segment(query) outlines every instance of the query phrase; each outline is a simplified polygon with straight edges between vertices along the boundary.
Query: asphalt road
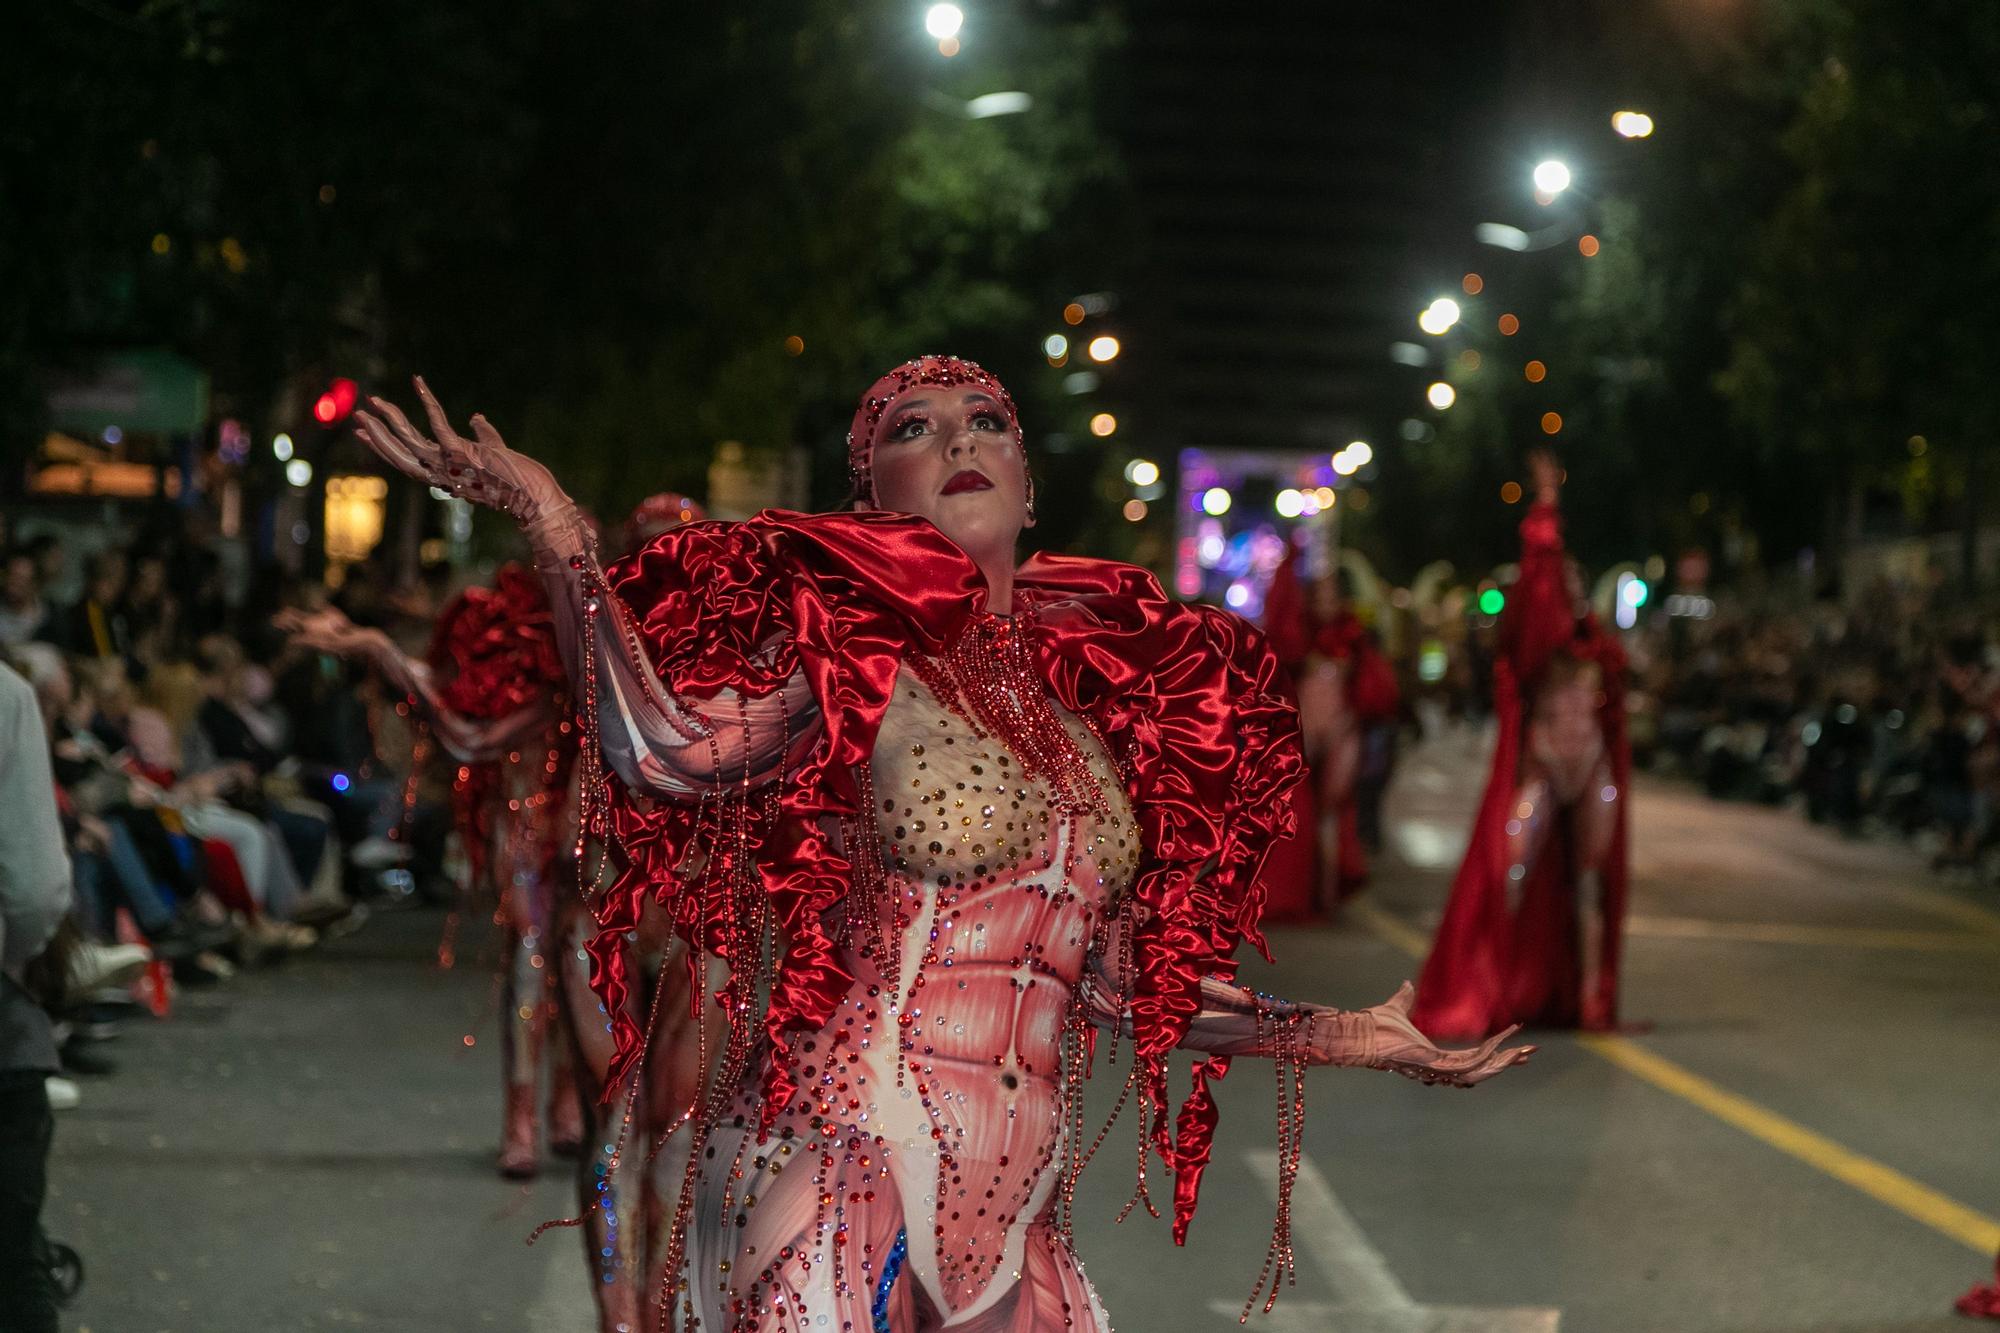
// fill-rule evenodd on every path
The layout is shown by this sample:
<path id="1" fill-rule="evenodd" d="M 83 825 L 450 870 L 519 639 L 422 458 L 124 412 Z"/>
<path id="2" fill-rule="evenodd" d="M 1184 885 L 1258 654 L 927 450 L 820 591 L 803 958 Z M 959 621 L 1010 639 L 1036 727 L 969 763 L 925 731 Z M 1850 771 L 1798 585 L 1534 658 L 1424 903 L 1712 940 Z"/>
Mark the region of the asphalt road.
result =
<path id="1" fill-rule="evenodd" d="M 1360 1071 L 1315 1071 L 1310 1082 L 1297 1283 L 1255 1327 L 1347 1333 L 1940 1333 L 1964 1327 L 1949 1301 L 1989 1267 L 2000 1224 L 2000 902 L 1939 883 L 1907 849 L 1842 840 L 1788 812 L 1715 805 L 1678 788 L 1641 785 L 1635 808 L 1635 916 L 1627 972 L 1628 1014 L 1655 1024 L 1644 1036 L 1594 1042 L 1548 1033 L 1533 1064 L 1469 1094 Z M 49 1228 L 85 1253 L 90 1277 L 64 1327 L 100 1333 L 230 1333 L 271 1330 L 587 1330 L 592 1326 L 575 1232 L 521 1245 L 534 1223 L 566 1213 L 571 1185 L 558 1170 L 525 1188 L 500 1182 L 489 1168 L 498 1126 L 491 983 L 474 946 L 451 973 L 426 965 L 441 919 L 416 913 L 391 916 L 286 966 L 186 997 L 168 1023 L 136 1022 L 110 1050 L 122 1065 L 59 1120 Z M 1080 1200 L 1079 1249 L 1109 1311 L 1125 1331 L 1233 1328 L 1270 1235 L 1274 1089 L 1266 1071 L 1243 1061 L 1220 1089 L 1224 1123 L 1188 1248 L 1175 1250 L 1163 1221 L 1112 1222 L 1131 1188 L 1129 1125 L 1090 1169 Z M 1392 843 L 1366 907 L 1334 927 L 1276 932 L 1277 967 L 1252 970 L 1262 988 L 1348 1007 L 1377 1002 L 1408 974 L 1439 908 L 1484 764 L 1476 741 L 1461 737 L 1408 756 L 1392 799 Z"/>

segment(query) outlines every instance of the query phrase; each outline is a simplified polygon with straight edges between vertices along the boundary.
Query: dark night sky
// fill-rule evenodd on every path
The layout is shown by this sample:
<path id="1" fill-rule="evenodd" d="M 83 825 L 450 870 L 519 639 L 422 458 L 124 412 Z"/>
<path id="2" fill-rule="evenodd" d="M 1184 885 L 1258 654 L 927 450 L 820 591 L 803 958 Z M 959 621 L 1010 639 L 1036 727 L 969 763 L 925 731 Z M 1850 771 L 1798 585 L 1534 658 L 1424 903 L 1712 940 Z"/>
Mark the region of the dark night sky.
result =
<path id="1" fill-rule="evenodd" d="M 1410 376 L 1387 360 L 1388 343 L 1414 335 L 1414 314 L 1482 258 L 1470 234 L 1476 220 L 1527 221 L 1526 172 L 1543 152 L 1574 152 L 1574 140 L 1602 134 L 1597 103 L 1611 97 L 1605 7 L 1577 0 L 1508 4 L 1216 4 L 1197 0 L 1162 0 L 1134 7 L 1124 60 L 1123 137 L 1140 217 L 1141 250 L 1125 287 L 1135 355 L 1127 372 L 1136 424 L 1167 453 L 1182 447 L 1317 448 L 1361 435 L 1384 439 L 1413 404 Z"/>

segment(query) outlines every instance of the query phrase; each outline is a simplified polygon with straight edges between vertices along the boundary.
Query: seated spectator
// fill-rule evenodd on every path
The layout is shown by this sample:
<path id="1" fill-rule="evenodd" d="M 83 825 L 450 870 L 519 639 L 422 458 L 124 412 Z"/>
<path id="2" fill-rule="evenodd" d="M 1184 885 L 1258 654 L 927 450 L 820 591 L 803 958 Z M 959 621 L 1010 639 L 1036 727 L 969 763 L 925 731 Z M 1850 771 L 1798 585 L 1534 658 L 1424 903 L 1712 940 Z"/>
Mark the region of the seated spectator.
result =
<path id="1" fill-rule="evenodd" d="M 126 580 L 126 561 L 122 551 L 104 550 L 91 559 L 82 597 L 62 612 L 54 633 L 55 642 L 70 654 L 81 658 L 102 659 L 129 656 L 133 647 L 122 606 Z"/>
<path id="2" fill-rule="evenodd" d="M 52 613 L 42 594 L 34 556 L 27 550 L 18 548 L 6 554 L 4 568 L 0 570 L 0 648 L 43 640 L 47 637 Z"/>

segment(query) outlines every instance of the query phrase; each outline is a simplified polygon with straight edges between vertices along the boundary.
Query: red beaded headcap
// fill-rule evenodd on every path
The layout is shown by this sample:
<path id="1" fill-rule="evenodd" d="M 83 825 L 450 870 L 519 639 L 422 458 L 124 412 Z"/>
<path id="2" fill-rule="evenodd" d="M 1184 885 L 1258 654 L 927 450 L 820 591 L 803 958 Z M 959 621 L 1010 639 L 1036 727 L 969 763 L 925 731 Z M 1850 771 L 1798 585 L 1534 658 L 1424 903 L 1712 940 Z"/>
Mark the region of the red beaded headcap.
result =
<path id="1" fill-rule="evenodd" d="M 853 417 L 847 439 L 849 464 L 856 498 L 873 500 L 871 468 L 876 429 L 889 408 L 900 398 L 917 389 L 929 387 L 945 388 L 971 384 L 984 388 L 999 401 L 1011 428 L 1019 433 L 1018 415 L 1013 399 L 997 377 L 970 360 L 946 356 L 923 356 L 905 363 L 879 378 L 864 395 Z"/>
<path id="2" fill-rule="evenodd" d="M 684 523 L 705 520 L 708 516 L 704 507 L 691 498 L 676 492 L 661 492 L 642 500 L 626 519 L 620 533 L 620 550 L 630 553 L 652 538 Z"/>

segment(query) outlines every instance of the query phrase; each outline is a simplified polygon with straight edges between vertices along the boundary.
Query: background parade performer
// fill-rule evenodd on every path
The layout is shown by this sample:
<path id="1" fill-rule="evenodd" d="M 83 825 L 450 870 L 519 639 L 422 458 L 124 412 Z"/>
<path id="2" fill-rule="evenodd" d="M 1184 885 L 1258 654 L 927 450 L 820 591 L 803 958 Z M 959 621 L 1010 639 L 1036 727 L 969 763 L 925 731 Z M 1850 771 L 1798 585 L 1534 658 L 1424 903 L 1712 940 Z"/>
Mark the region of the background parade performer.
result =
<path id="1" fill-rule="evenodd" d="M 590 730 L 581 764 L 587 825 L 616 835 L 631 866 L 600 903 L 594 982 L 619 1031 L 614 1081 L 641 1070 L 647 1033 L 630 1015 L 630 938 L 648 901 L 664 906 L 690 946 L 695 993 L 712 990 L 730 1025 L 707 1067 L 662 1296 L 705 1329 L 830 1328 L 1104 1329 L 1107 1325 L 1069 1244 L 1072 1186 L 1090 1151 L 1079 1098 L 1094 1024 L 1132 1042 L 1126 1097 L 1139 1103 L 1141 1200 L 1149 1153 L 1173 1170 L 1176 1236 L 1185 1235 L 1217 1115 L 1208 1085 L 1237 1054 L 1280 1062 L 1281 1206 L 1260 1291 L 1290 1273 L 1289 1182 L 1299 1160 L 1304 1064 L 1364 1065 L 1469 1086 L 1526 1057 L 1526 1048 L 1441 1052 L 1407 1022 L 1408 991 L 1358 1013 L 1276 1001 L 1231 983 L 1237 941 L 1257 937 L 1258 870 L 1303 767 L 1279 666 L 1250 627 L 1232 614 L 1171 602 L 1144 570 L 1082 558 L 1039 556 L 1016 568 L 1016 542 L 1033 517 L 1032 487 L 1012 399 L 992 375 L 954 358 L 921 358 L 885 376 L 865 395 L 849 436 L 858 513 L 766 516 L 673 531 L 602 576 L 585 526 L 546 468 L 510 450 L 483 417 L 462 438 L 419 380 L 431 436 L 379 398 L 360 426 L 376 451 L 414 477 L 514 515 L 534 544 Z M 1176 1123 L 1169 1115 L 1165 1057 L 1179 1045 L 1208 1054 Z M 608 810 L 596 806 L 598 753 L 614 769 Z"/>
<path id="2" fill-rule="evenodd" d="M 536 1111 L 546 1069 L 547 1136 L 551 1152 L 571 1157 L 588 1141 L 579 1170 L 580 1219 L 603 1329 L 637 1329 L 659 1261 L 662 1202 L 651 1164 L 635 1158 L 616 1163 L 603 1142 L 629 1112 L 647 1124 L 645 1104 L 627 1087 L 616 1105 L 599 1106 L 613 1049 L 603 1007 L 590 992 L 583 948 L 595 931 L 579 887 L 576 767 L 578 728 L 546 598 L 533 571 L 512 563 L 500 567 L 490 586 L 467 588 L 440 611 L 425 661 L 409 659 L 382 631 L 357 627 L 337 611 L 284 615 L 279 622 L 305 647 L 370 662 L 402 692 L 453 761 L 452 806 L 475 892 L 490 892 L 506 942 L 501 974 L 503 1128 L 498 1170 L 509 1179 L 535 1175 L 544 1125 Z M 634 549 L 668 529 L 706 517 L 697 501 L 665 491 L 637 505 L 620 531 L 622 549 Z M 667 944 L 665 930 L 648 929 L 645 976 L 656 980 Z"/>
<path id="3" fill-rule="evenodd" d="M 1625 653 L 1587 607 L 1580 571 L 1565 556 L 1558 503 L 1562 474 L 1552 455 L 1539 450 L 1529 458 L 1538 497 L 1521 525 L 1522 560 L 1501 617 L 1492 681 L 1499 737 L 1471 836 L 1418 988 L 1415 1020 L 1424 1030 L 1458 1037 L 1477 1036 L 1516 1023 L 1606 1029 L 1616 1026 L 1618 972 L 1628 873 L 1626 802 L 1631 760 L 1624 727 Z"/>
<path id="4" fill-rule="evenodd" d="M 507 1179 L 529 1178 L 539 1170 L 543 1122 L 537 1107 L 547 1064 L 547 1132 L 552 1152 L 571 1155 L 581 1142 L 582 1128 L 567 1042 L 548 1041 L 556 1004 L 555 955 L 564 912 L 574 898 L 572 773 L 576 750 L 576 729 L 546 600 L 532 571 L 512 563 L 499 568 L 490 586 L 466 588 L 440 611 L 424 661 L 407 658 L 385 632 L 356 626 L 337 610 L 283 614 L 277 622 L 305 647 L 367 661 L 402 694 L 455 765 L 451 787 L 453 817 L 470 870 L 468 890 L 489 897 L 506 939 L 500 990 L 503 1115 L 498 1170 Z M 439 951 L 448 966 L 454 944 L 449 934 Z"/>
<path id="5" fill-rule="evenodd" d="M 1343 593 L 1337 569 L 1307 583 L 1299 577 L 1299 550 L 1292 544 L 1274 579 L 1266 603 L 1265 625 L 1269 644 L 1296 682 L 1302 737 L 1312 780 L 1303 805 L 1307 821 L 1299 836 L 1307 848 L 1299 874 L 1274 878 L 1267 913 L 1274 918 L 1307 917 L 1331 910 L 1363 888 L 1370 872 L 1363 835 L 1358 788 L 1370 729 L 1394 723 L 1400 709 L 1400 692 L 1394 668 Z"/>

